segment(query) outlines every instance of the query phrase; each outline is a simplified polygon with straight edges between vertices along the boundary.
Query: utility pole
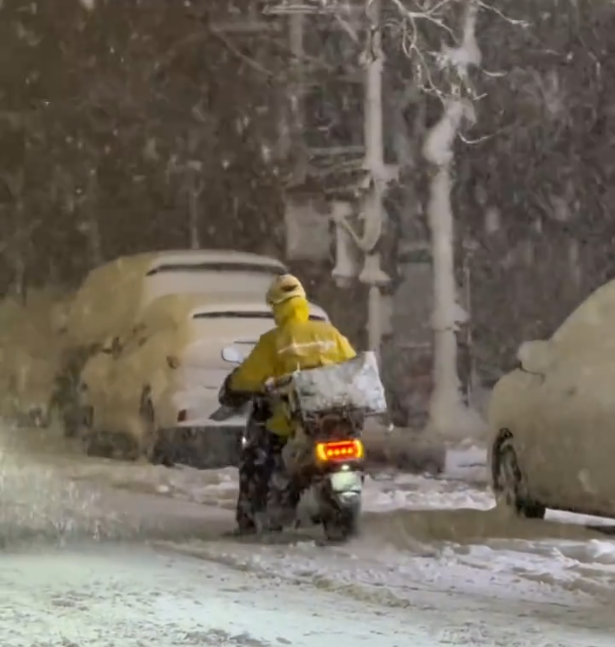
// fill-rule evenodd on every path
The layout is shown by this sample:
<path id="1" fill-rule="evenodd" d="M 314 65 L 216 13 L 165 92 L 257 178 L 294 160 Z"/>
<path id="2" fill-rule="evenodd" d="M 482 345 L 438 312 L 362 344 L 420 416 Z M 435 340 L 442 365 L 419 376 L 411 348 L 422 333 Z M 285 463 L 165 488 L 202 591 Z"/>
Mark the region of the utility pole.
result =
<path id="1" fill-rule="evenodd" d="M 381 37 L 379 29 L 380 9 L 380 0 L 368 0 L 365 5 L 370 28 L 367 46 L 372 50 L 365 52 L 367 68 L 365 90 L 365 121 L 364 125 L 365 147 L 365 168 L 371 172 L 370 196 L 367 197 L 365 205 L 365 219 L 372 219 L 381 226 L 384 220 L 384 211 L 383 198 L 384 188 L 382 178 L 384 167 L 383 147 L 382 90 L 383 55 Z M 380 321 L 381 287 L 368 275 L 363 279 L 369 286 L 367 331 L 369 348 L 376 351 L 380 349 L 382 335 Z M 367 269 L 367 257 L 372 256 L 371 262 L 376 269 L 380 267 L 380 254 L 372 250 L 367 251 L 366 264 Z"/>
<path id="2" fill-rule="evenodd" d="M 365 148 L 364 169 L 369 172 L 370 186 L 363 203 L 364 232 L 362 250 L 365 255 L 365 265 L 359 277 L 360 281 L 369 286 L 367 331 L 369 348 L 379 353 L 382 339 L 382 288 L 388 284 L 391 279 L 381 270 L 381 256 L 377 246 L 381 238 L 386 217 L 384 199 L 387 185 L 391 178 L 390 170 L 385 166 L 384 155 L 382 82 L 384 63 L 380 25 L 381 15 L 381 0 L 366 0 L 365 7 L 368 35 L 365 50 L 362 57 L 365 69 L 364 136 Z"/>

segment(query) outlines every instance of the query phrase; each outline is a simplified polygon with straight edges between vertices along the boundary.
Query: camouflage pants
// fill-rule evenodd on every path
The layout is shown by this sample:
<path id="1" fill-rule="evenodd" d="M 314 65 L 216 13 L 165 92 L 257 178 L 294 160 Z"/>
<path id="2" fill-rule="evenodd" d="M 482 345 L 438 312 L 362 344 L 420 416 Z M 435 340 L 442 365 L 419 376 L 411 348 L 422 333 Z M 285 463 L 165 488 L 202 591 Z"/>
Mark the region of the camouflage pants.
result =
<path id="1" fill-rule="evenodd" d="M 251 421 L 246 432 L 246 443 L 243 449 L 239 469 L 239 492 L 236 510 L 236 521 L 240 531 L 249 532 L 263 529 L 279 530 L 294 512 L 294 498 L 291 493 L 282 457 L 285 440 L 267 430 L 263 424 Z"/>

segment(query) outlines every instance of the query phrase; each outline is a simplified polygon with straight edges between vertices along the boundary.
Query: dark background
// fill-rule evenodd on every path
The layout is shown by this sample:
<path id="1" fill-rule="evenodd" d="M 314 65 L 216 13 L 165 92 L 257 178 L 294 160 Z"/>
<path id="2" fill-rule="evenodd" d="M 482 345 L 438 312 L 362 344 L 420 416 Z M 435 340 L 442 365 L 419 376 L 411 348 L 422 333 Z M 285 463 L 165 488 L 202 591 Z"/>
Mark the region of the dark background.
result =
<path id="1" fill-rule="evenodd" d="M 4 1 L 0 10 L 0 293 L 19 292 L 51 283 L 74 287 L 92 266 L 116 256 L 152 249 L 189 247 L 189 208 L 197 208 L 201 246 L 241 249 L 283 257 L 284 248 L 283 196 L 294 154 L 278 153 L 279 111 L 290 79 L 287 34 L 215 34 L 210 25 L 234 17 L 231 2 L 99 1 L 90 12 L 76 0 Z M 477 75 L 476 83 L 487 95 L 476 104 L 478 123 L 466 136 L 485 139 L 474 145 L 458 143 L 454 198 L 460 259 L 468 257 L 472 278 L 472 324 L 478 367 L 487 376 L 507 367 L 520 340 L 549 334 L 567 313 L 595 287 L 614 275 L 613 251 L 615 191 L 615 5 L 603 1 L 497 0 L 497 8 L 530 23 L 527 28 L 512 25 L 490 12 L 481 12 L 478 37 L 486 69 L 504 76 Z M 357 343 L 363 340 L 364 289 L 338 290 L 329 279 L 333 259 L 326 263 L 293 265 L 317 298 Z M 356 87 L 339 79 L 348 70 L 316 68 L 319 85 L 329 88 L 307 113 L 322 128 L 323 110 L 359 112 Z M 418 147 L 425 130 L 440 115 L 438 102 L 424 96 L 406 116 L 407 135 Z M 391 87 L 412 84 L 412 71 L 401 53 L 390 52 L 386 77 Z M 403 184 L 413 186 L 419 215 L 426 198 L 427 173 L 420 161 L 402 174 Z M 390 221 L 385 242 L 391 275 L 396 273 L 396 242 L 404 215 L 401 207 Z"/>

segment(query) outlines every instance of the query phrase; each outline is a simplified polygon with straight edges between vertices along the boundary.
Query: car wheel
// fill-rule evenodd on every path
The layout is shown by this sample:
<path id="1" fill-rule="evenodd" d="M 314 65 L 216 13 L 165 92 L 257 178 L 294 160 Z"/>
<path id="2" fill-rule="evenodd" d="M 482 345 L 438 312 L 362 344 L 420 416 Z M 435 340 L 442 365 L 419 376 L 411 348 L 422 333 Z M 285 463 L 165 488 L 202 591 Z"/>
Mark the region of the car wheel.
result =
<path id="1" fill-rule="evenodd" d="M 76 438 L 79 434 L 79 414 L 77 405 L 73 402 L 65 404 L 60 413 L 65 438 Z"/>
<path id="2" fill-rule="evenodd" d="M 81 386 L 73 391 L 70 401 L 66 402 L 61 411 L 61 415 L 62 419 L 65 437 L 70 438 L 80 438 L 84 432 L 88 432 L 91 428 L 93 423 L 93 408 L 89 405 L 83 403 L 84 396 L 88 395 L 86 385 L 79 385 Z"/>
<path id="3" fill-rule="evenodd" d="M 545 506 L 533 500 L 529 497 L 511 435 L 507 435 L 497 442 L 494 452 L 494 480 L 493 484 L 498 504 L 512 510 L 517 514 L 526 518 L 537 519 L 544 518 L 546 511 Z"/>
<path id="4" fill-rule="evenodd" d="M 155 415 L 155 409 L 151 399 L 149 389 L 145 389 L 143 393 L 140 408 L 140 416 L 142 433 L 141 444 L 141 452 L 148 462 L 155 464 L 168 464 L 161 452 L 158 440 L 158 430 Z"/>
<path id="5" fill-rule="evenodd" d="M 94 422 L 94 408 L 90 405 L 82 405 L 78 411 L 78 423 L 77 436 L 82 437 L 88 434 L 92 433 Z"/>
<path id="6" fill-rule="evenodd" d="M 81 404 L 79 411 L 80 435 L 86 455 L 109 459 L 132 461 L 138 458 L 138 449 L 134 439 L 131 435 L 114 432 L 109 432 L 103 429 L 95 428 L 95 410 L 90 404 Z M 84 396 L 87 392 L 85 388 L 81 390 Z"/>

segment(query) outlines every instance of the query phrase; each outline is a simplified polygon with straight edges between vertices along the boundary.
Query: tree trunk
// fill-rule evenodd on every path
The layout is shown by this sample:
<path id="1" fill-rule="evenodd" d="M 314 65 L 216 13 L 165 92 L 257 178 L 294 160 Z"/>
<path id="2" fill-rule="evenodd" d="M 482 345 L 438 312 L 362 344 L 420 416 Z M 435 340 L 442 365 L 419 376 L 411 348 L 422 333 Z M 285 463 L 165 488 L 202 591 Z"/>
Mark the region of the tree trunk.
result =
<path id="1" fill-rule="evenodd" d="M 452 148 L 463 120 L 469 114 L 470 106 L 462 100 L 452 99 L 447 102 L 442 118 L 429 131 L 423 150 L 424 157 L 433 165 L 433 172 L 430 185 L 430 197 L 427 212 L 432 244 L 434 305 L 432 324 L 434 335 L 434 387 L 430 404 L 430 416 L 428 428 L 440 436 L 455 438 L 473 436 L 484 432 L 484 424 L 478 415 L 467 408 L 462 400 L 458 370 L 456 333 L 460 323 L 467 321 L 467 315 L 458 302 L 454 258 L 454 218 L 451 201 L 451 168 L 454 160 Z"/>
<path id="2" fill-rule="evenodd" d="M 432 326 L 434 333 L 434 387 L 430 405 L 430 429 L 443 436 L 456 437 L 480 434 L 484 429 L 484 424 L 478 415 L 467 408 L 462 399 L 458 369 L 457 331 L 460 324 L 467 321 L 468 316 L 458 304 L 454 257 L 454 219 L 451 201 L 452 178 L 451 174 L 454 157 L 453 147 L 464 120 L 474 121 L 475 116 L 472 103 L 464 98 L 462 89 L 468 82 L 468 67 L 480 65 L 481 53 L 475 38 L 475 31 L 478 6 L 470 3 L 467 8 L 463 25 L 463 40 L 457 49 L 446 48 L 442 50 L 450 65 L 456 69 L 458 81 L 452 81 L 441 119 L 429 130 L 423 149 L 424 157 L 432 166 L 428 215 L 432 246 L 434 303 Z"/>
<path id="3" fill-rule="evenodd" d="M 456 297 L 454 258 L 454 237 L 453 216 L 450 201 L 451 180 L 449 166 L 446 164 L 437 168 L 431 181 L 428 211 L 428 219 L 432 237 L 433 279 L 434 305 L 432 324 L 434 336 L 434 388 L 430 405 L 430 426 L 447 436 L 459 418 L 459 410 L 462 404 L 457 371 L 457 348 L 456 331 L 461 313 Z"/>

